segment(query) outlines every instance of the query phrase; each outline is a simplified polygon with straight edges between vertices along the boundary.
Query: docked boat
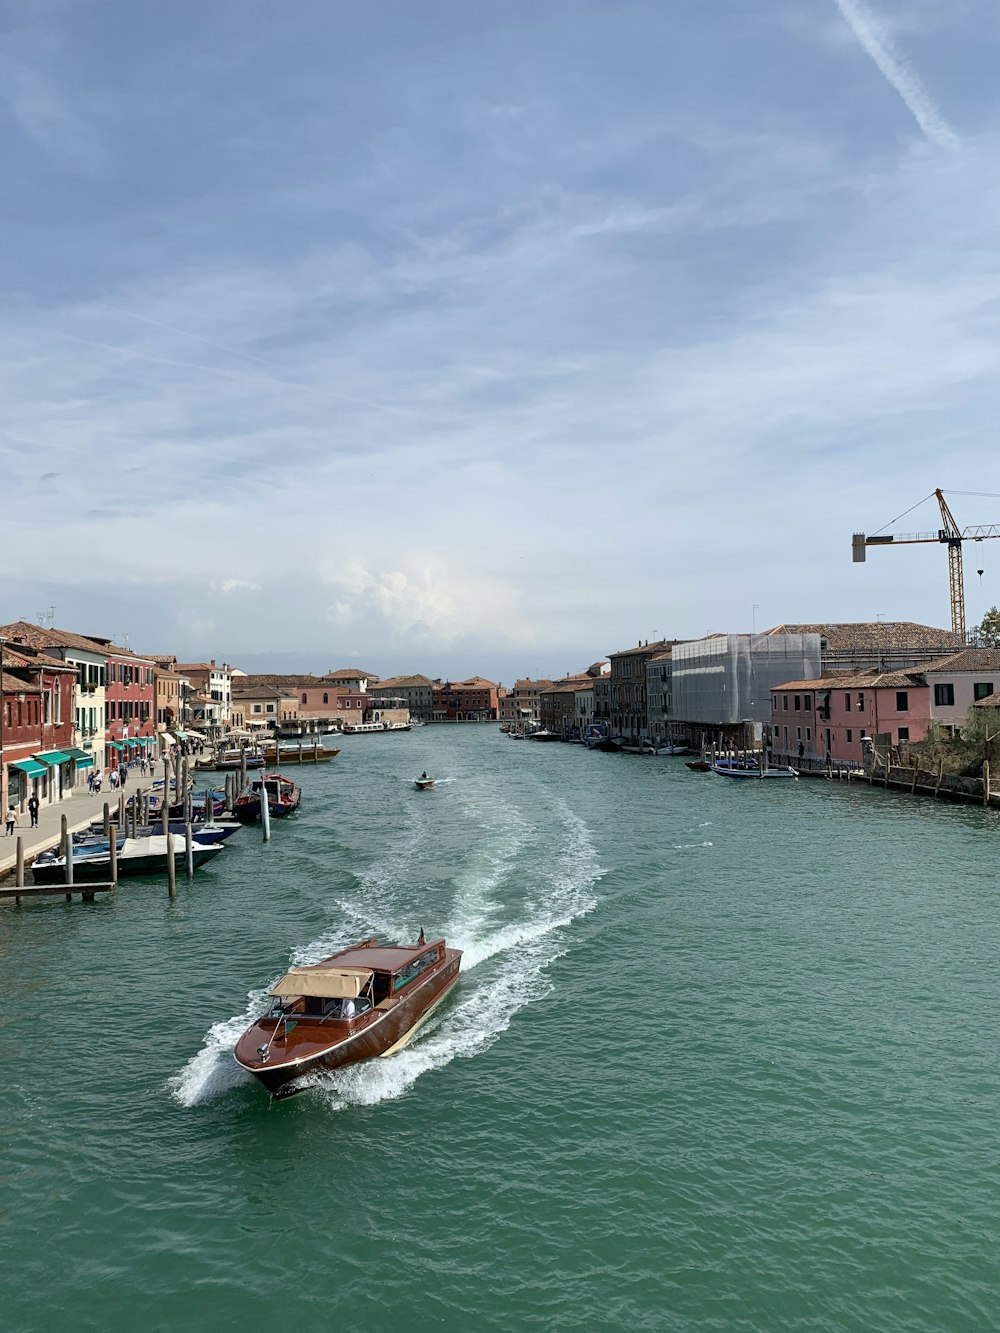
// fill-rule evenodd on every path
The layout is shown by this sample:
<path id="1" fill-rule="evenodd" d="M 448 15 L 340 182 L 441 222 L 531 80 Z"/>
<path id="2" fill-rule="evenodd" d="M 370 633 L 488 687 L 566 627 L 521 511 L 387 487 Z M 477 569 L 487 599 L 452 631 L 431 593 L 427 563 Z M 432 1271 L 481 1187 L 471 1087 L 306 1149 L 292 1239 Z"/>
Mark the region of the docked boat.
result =
<path id="1" fill-rule="evenodd" d="M 693 771 L 705 773 L 712 771 L 712 765 L 708 760 L 702 759 L 697 760 L 686 761 L 686 767 Z"/>
<path id="2" fill-rule="evenodd" d="M 718 761 L 712 765 L 712 772 L 717 775 L 737 779 L 757 780 L 762 779 L 798 779 L 798 771 L 788 766 L 775 767 L 771 768 L 765 766 L 753 765 L 738 766 L 731 764 L 725 764 Z"/>
<path id="3" fill-rule="evenodd" d="M 528 738 L 533 741 L 549 742 L 550 741 L 558 741 L 563 738 L 557 733 L 544 728 L 529 733 Z"/>
<path id="4" fill-rule="evenodd" d="M 343 734 L 360 734 L 411 731 L 411 723 L 395 722 L 367 722 L 355 723 L 343 722 Z"/>
<path id="5" fill-rule="evenodd" d="M 458 979 L 462 951 L 447 947 L 444 939 L 407 946 L 382 946 L 374 936 L 312 965 L 293 968 L 270 989 L 271 1005 L 241 1036 L 234 1050 L 235 1061 L 261 1081 L 269 1092 L 281 1095 L 295 1091 L 287 1085 L 307 1074 L 331 1071 L 378 1056 L 388 1056 L 405 1046 Z"/>
<path id="6" fill-rule="evenodd" d="M 645 753 L 656 756 L 673 756 L 691 754 L 690 747 L 680 744 L 665 744 L 657 746 L 650 744 L 645 749 Z"/>
<path id="7" fill-rule="evenodd" d="M 261 819 L 261 789 L 265 790 L 269 813 L 272 818 L 283 818 L 293 813 L 299 808 L 301 792 L 297 784 L 277 773 L 272 773 L 251 783 L 250 790 L 240 795 L 234 803 L 233 814 L 241 823 L 254 823 Z"/>
<path id="8" fill-rule="evenodd" d="M 161 835 L 134 839 L 126 838 L 116 858 L 118 877 L 162 875 L 166 873 L 168 852 L 166 839 Z M 111 876 L 109 847 L 104 853 L 80 856 L 73 854 L 73 882 L 108 882 Z M 46 852 L 32 863 L 31 870 L 34 882 L 41 885 L 65 883 L 66 874 L 66 858 Z M 195 869 L 202 867 L 225 849 L 221 842 L 208 845 L 196 844 L 192 847 L 193 864 Z M 183 868 L 186 864 L 186 848 L 183 839 L 174 838 L 174 858 Z"/>

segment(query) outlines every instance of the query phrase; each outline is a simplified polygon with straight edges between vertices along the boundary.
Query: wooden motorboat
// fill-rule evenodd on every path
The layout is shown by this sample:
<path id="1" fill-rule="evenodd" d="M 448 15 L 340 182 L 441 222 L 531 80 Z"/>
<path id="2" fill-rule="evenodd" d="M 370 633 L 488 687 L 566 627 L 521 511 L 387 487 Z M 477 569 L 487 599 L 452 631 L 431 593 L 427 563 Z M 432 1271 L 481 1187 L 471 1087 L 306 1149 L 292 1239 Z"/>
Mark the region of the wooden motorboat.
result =
<path id="1" fill-rule="evenodd" d="M 125 840 L 116 857 L 118 877 L 164 875 L 167 868 L 167 840 L 161 836 Z M 73 882 L 107 882 L 111 878 L 109 849 L 101 853 L 87 856 L 73 855 Z M 65 882 L 66 872 L 65 858 L 46 853 L 32 862 L 31 871 L 35 884 L 61 884 Z M 224 850 L 222 842 L 207 845 L 195 843 L 192 848 L 193 866 L 198 869 Z M 182 838 L 174 837 L 174 861 L 183 867 L 186 863 L 186 848 Z"/>
<path id="2" fill-rule="evenodd" d="M 557 733 L 544 728 L 529 734 L 528 739 L 541 742 L 558 741 L 563 738 Z"/>
<path id="3" fill-rule="evenodd" d="M 265 788 L 268 808 L 271 818 L 282 818 L 294 813 L 299 807 L 301 796 L 300 788 L 290 780 L 277 773 L 272 773 L 252 782 L 249 790 L 240 795 L 234 803 L 233 814 L 241 823 L 253 823 L 261 819 L 261 788 Z"/>
<path id="4" fill-rule="evenodd" d="M 691 761 L 686 761 L 686 767 L 693 771 L 706 773 L 712 771 L 712 765 L 708 760 L 702 759 Z"/>
<path id="5" fill-rule="evenodd" d="M 433 788 L 435 784 L 435 780 L 424 775 L 414 780 L 414 785 L 417 790 L 425 790 Z"/>
<path id="6" fill-rule="evenodd" d="M 289 1094 L 288 1084 L 310 1073 L 330 1071 L 378 1056 L 390 1055 L 405 1046 L 458 979 L 461 951 L 447 947 L 444 939 L 407 946 L 382 946 L 375 936 L 309 966 L 293 968 L 270 989 L 271 1007 L 242 1034 L 233 1052 L 236 1062 L 260 1080 L 270 1093 Z"/>

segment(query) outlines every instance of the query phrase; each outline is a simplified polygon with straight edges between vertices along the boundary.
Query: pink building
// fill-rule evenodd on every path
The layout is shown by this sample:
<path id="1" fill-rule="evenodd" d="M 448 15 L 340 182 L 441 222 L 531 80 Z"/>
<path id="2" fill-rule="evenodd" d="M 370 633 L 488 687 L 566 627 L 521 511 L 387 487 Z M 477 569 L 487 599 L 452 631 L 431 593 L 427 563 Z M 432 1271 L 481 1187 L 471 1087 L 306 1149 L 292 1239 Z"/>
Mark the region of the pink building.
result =
<path id="1" fill-rule="evenodd" d="M 813 679 L 788 682 L 772 690 L 771 747 L 776 755 L 858 763 L 863 759 L 863 740 L 879 738 L 894 746 L 902 742 L 918 742 L 924 738 L 930 718 L 930 690 L 922 672 L 844 672 Z"/>

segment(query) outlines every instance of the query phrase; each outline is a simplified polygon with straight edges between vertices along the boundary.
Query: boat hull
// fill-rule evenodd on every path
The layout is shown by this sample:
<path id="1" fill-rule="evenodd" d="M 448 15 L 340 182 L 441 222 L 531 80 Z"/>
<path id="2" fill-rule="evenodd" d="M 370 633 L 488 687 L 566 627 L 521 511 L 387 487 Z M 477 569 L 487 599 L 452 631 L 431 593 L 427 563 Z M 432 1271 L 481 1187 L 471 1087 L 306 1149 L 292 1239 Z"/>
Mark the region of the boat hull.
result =
<path id="1" fill-rule="evenodd" d="M 162 876 L 166 874 L 167 867 L 165 854 L 155 853 L 150 855 L 131 857 L 120 856 L 117 860 L 117 878 L 147 876 Z M 74 858 L 73 867 L 74 883 L 111 881 L 110 858 L 106 856 L 84 859 Z M 31 867 L 34 883 L 42 885 L 59 885 L 65 883 L 65 866 L 60 862 L 36 864 Z M 223 849 L 223 844 L 194 845 L 192 849 L 194 868 L 199 869 Z M 175 853 L 175 861 L 182 869 L 186 863 L 186 849 L 182 846 Z"/>
<path id="2" fill-rule="evenodd" d="M 375 1009 L 352 1021 L 350 1028 L 341 1027 L 336 1040 L 318 1049 L 308 1049 L 311 1043 L 301 1038 L 301 1032 L 311 1027 L 320 1030 L 321 1024 L 296 1023 L 295 1029 L 300 1035 L 299 1040 L 289 1044 L 293 1058 L 282 1062 L 274 1055 L 268 1063 L 260 1063 L 258 1047 L 272 1040 L 276 1023 L 272 1020 L 261 1020 L 243 1034 L 234 1051 L 235 1061 L 261 1082 L 273 1096 L 291 1095 L 297 1089 L 288 1086 L 307 1076 L 330 1072 L 377 1057 L 389 1055 L 405 1046 L 458 980 L 461 955 L 459 950 L 445 949 L 445 960 L 408 994 L 402 996 L 388 1009 Z M 301 1054 L 294 1053 L 294 1046 L 303 1048 Z"/>

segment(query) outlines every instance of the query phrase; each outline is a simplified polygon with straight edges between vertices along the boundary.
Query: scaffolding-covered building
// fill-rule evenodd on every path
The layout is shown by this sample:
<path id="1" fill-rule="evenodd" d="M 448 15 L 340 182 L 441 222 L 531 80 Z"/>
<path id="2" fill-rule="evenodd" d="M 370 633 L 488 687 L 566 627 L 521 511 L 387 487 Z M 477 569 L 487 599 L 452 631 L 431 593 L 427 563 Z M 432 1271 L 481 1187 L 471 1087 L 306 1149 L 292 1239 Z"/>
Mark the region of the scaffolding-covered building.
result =
<path id="1" fill-rule="evenodd" d="M 773 633 L 764 634 L 718 634 L 699 640 L 674 645 L 672 652 L 672 721 L 685 724 L 690 732 L 709 730 L 748 742 L 761 737 L 763 724 L 770 722 L 772 689 L 788 680 L 806 680 L 820 676 L 821 654 L 819 633 Z"/>

